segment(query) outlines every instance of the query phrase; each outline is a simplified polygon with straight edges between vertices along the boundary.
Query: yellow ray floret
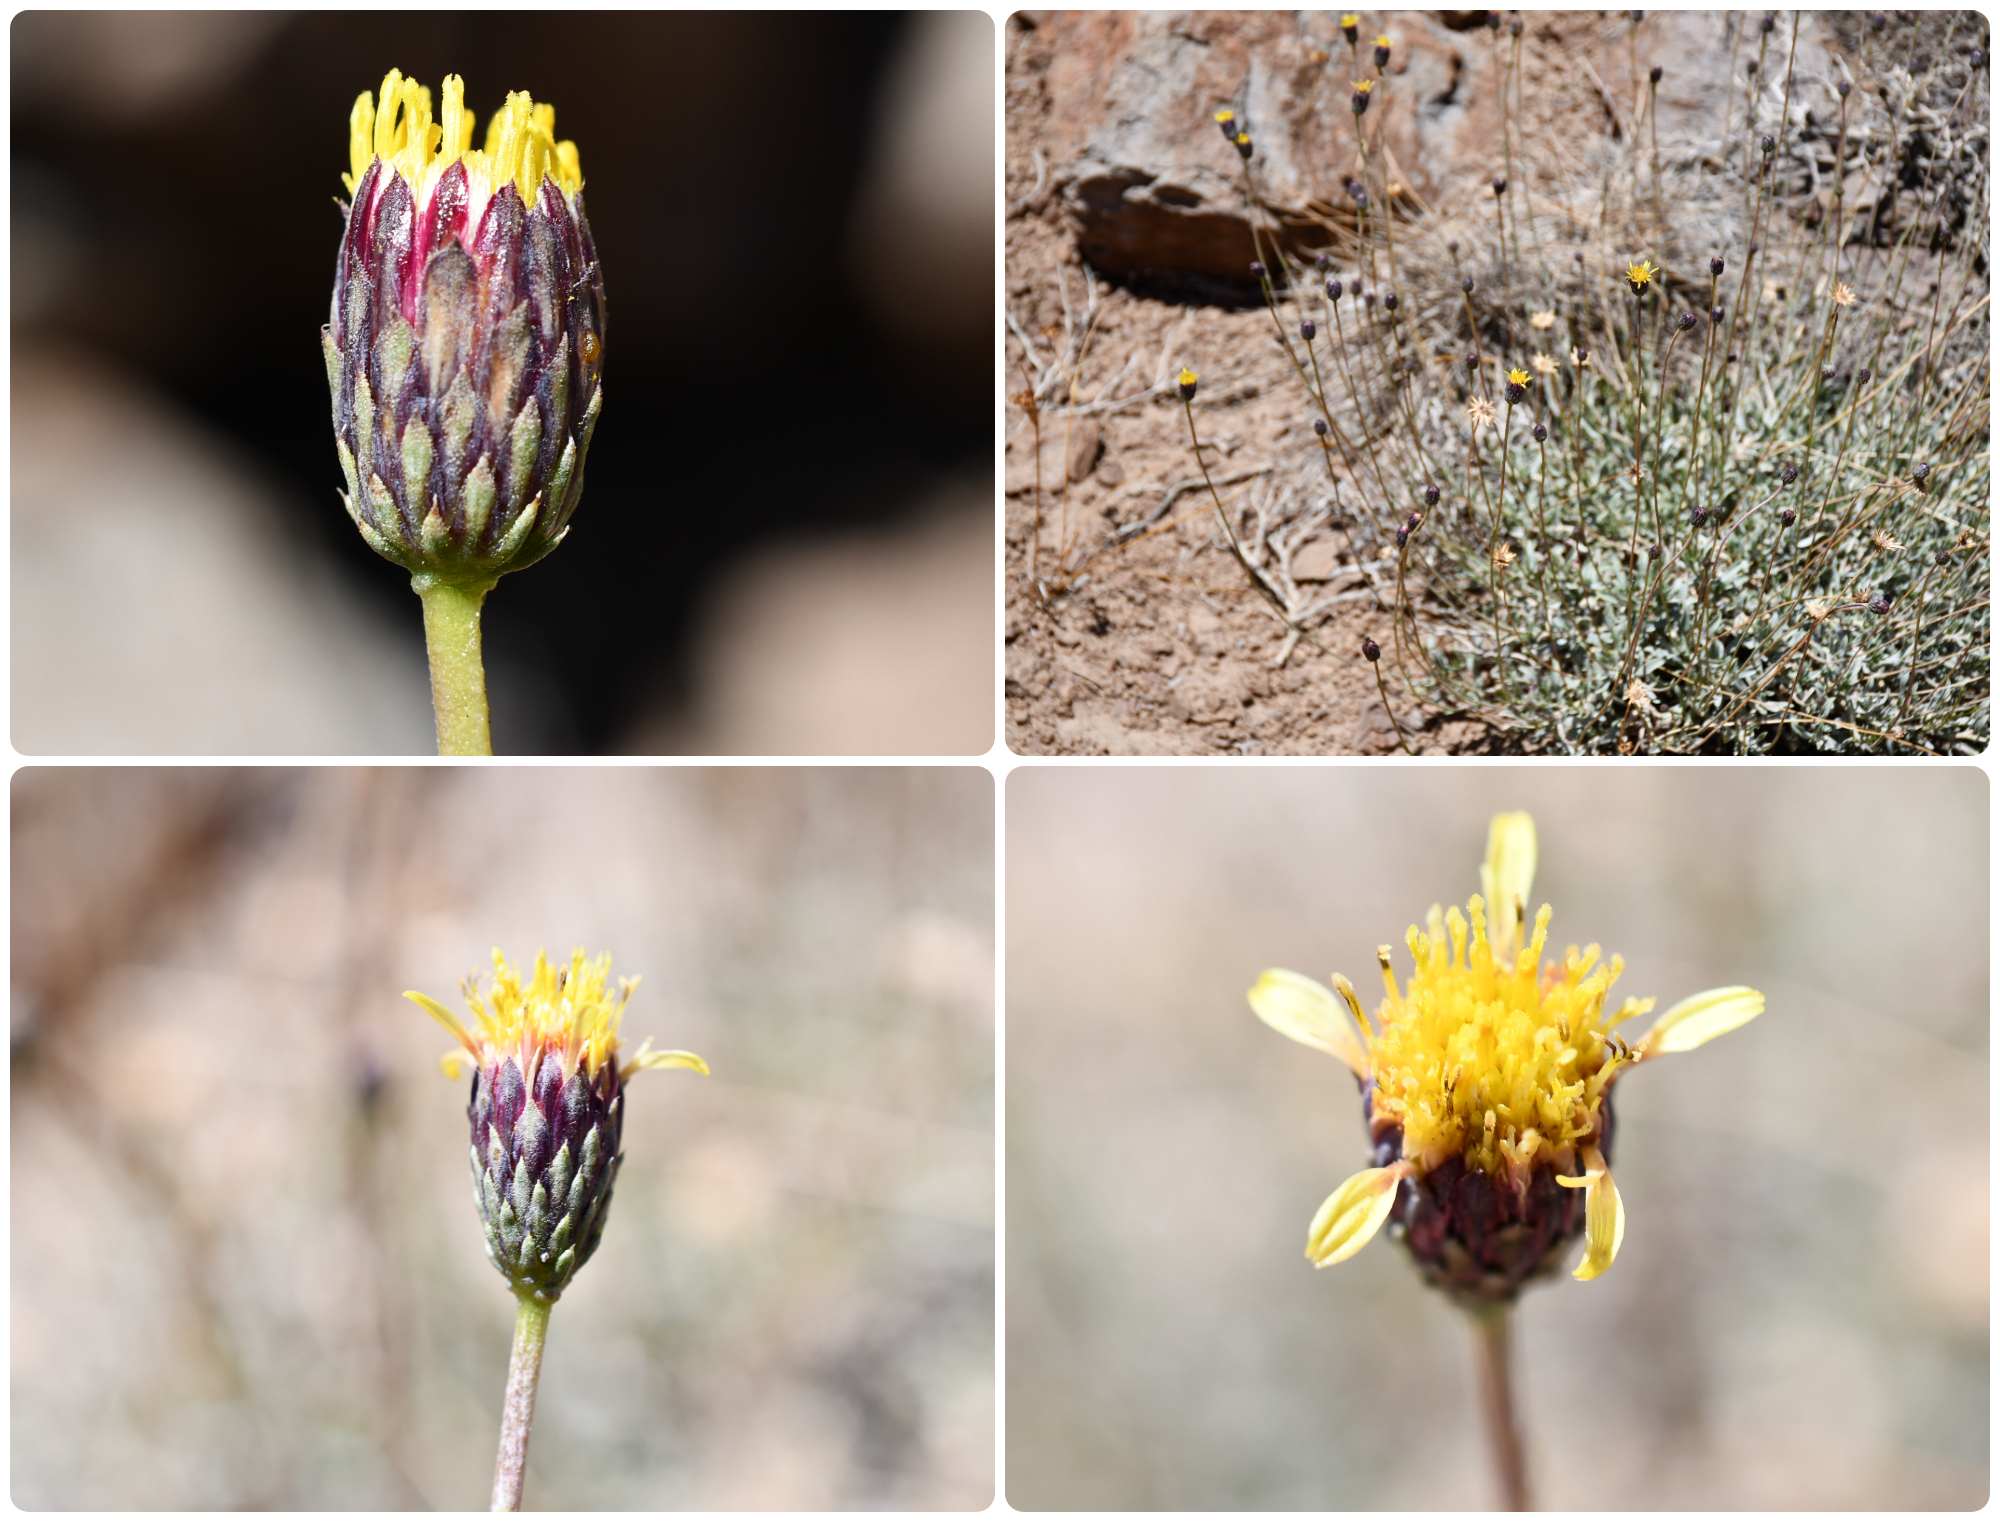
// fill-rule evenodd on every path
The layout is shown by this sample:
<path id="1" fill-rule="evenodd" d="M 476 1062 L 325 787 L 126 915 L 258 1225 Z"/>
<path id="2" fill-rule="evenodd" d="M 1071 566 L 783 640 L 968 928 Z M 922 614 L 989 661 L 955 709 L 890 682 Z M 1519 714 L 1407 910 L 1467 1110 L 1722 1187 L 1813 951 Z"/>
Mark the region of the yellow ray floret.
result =
<path id="1" fill-rule="evenodd" d="M 379 108 L 368 91 L 358 96 L 350 117 L 350 173 L 343 178 L 351 196 L 371 162 L 378 157 L 407 182 L 419 206 L 425 204 L 445 170 L 462 159 L 466 170 L 470 205 L 478 209 L 505 184 L 514 183 L 523 200 L 532 203 L 545 177 L 552 177 L 565 195 L 573 197 L 583 184 L 576 144 L 554 139 L 554 107 L 535 103 L 527 92 L 512 93 L 490 123 L 483 151 L 471 149 L 475 115 L 464 108 L 462 77 L 448 74 L 442 84 L 442 113 L 434 120 L 430 90 L 392 69 L 382 83 Z"/>
<path id="2" fill-rule="evenodd" d="M 405 993 L 460 1041 L 465 1053 L 449 1053 L 443 1061 L 446 1075 L 455 1078 L 464 1054 L 483 1067 L 513 1056 L 524 1074 L 532 1073 L 543 1056 L 554 1055 L 567 1075 L 581 1069 L 589 1079 L 619 1061 L 619 1027 L 625 1006 L 640 979 L 620 979 L 615 994 L 606 987 L 611 962 L 608 954 L 591 961 L 579 947 L 565 968 L 556 969 L 541 952 L 526 983 L 497 948 L 493 954 L 495 971 L 489 993 L 483 996 L 469 978 L 463 990 L 474 1020 L 470 1026 L 453 1011 L 419 991 Z M 652 1052 L 650 1038 L 630 1060 L 618 1068 L 621 1081 L 648 1067 L 681 1067 L 708 1073 L 702 1058 L 682 1051 Z"/>
<path id="3" fill-rule="evenodd" d="M 1659 272 L 1650 260 L 1643 260 L 1627 267 L 1626 279 L 1635 289 L 1644 287 L 1652 281 Z"/>

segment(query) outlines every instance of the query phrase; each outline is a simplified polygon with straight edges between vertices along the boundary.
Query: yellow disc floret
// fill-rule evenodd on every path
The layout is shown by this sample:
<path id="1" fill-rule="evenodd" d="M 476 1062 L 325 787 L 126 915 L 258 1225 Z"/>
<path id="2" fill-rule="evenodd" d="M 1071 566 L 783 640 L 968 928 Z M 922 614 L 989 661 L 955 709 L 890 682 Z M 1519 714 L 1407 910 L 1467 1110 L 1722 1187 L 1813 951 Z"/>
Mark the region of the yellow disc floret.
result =
<path id="1" fill-rule="evenodd" d="M 620 978 L 614 994 L 607 986 L 611 960 L 609 953 L 592 961 L 579 947 L 564 968 L 556 968 L 540 951 L 526 982 L 497 949 L 493 953 L 494 973 L 490 990 L 483 996 L 473 979 L 466 979 L 462 989 L 473 1018 L 471 1027 L 438 1001 L 416 991 L 405 994 L 453 1034 L 476 1063 L 489 1066 L 513 1055 L 523 1074 L 535 1073 L 543 1056 L 556 1056 L 565 1076 L 580 1070 L 592 1081 L 606 1067 L 618 1065 L 620 1021 L 639 978 Z M 707 1073 L 703 1060 L 686 1052 L 652 1052 L 650 1038 L 632 1059 L 619 1067 L 621 1080 L 646 1067 L 686 1067 Z M 457 1052 L 445 1057 L 446 1075 L 456 1077 Z"/>
<path id="2" fill-rule="evenodd" d="M 417 205 L 425 205 L 441 176 L 454 163 L 462 161 L 467 175 L 469 204 L 480 209 L 504 184 L 513 183 L 524 201 L 532 203 L 545 177 L 552 177 L 565 195 L 573 197 L 583 184 L 576 144 L 554 139 L 554 107 L 535 103 L 527 92 L 514 92 L 490 122 L 483 151 L 471 149 L 475 115 L 464 108 L 462 77 L 448 74 L 442 84 L 442 112 L 434 121 L 431 91 L 392 69 L 383 81 L 379 107 L 367 91 L 359 95 L 350 117 L 351 172 L 343 178 L 351 196 L 371 162 L 378 157 L 409 184 Z"/>
<path id="3" fill-rule="evenodd" d="M 1383 972 L 1388 995 L 1378 1014 L 1382 1030 L 1368 1041 L 1377 1121 L 1392 1120 L 1403 1128 L 1403 1155 L 1426 1171 L 1452 1156 L 1523 1189 L 1536 1165 L 1552 1163 L 1573 1172 L 1578 1146 L 1595 1138 L 1605 1088 L 1631 1052 L 1608 1028 L 1651 1007 L 1651 1000 L 1629 1000 L 1607 1020 L 1604 1002 L 1623 965 L 1619 957 L 1602 966 L 1597 946 L 1568 953 L 1537 976 L 1552 911 L 1545 905 L 1537 915 L 1531 944 L 1510 959 L 1497 959 L 1488 938 L 1484 900 L 1476 895 L 1469 900 L 1470 926 L 1455 905 L 1446 916 L 1431 910 L 1428 935 L 1412 926 L 1406 939 L 1416 965 L 1406 990 L 1399 992 L 1384 949 Z"/>

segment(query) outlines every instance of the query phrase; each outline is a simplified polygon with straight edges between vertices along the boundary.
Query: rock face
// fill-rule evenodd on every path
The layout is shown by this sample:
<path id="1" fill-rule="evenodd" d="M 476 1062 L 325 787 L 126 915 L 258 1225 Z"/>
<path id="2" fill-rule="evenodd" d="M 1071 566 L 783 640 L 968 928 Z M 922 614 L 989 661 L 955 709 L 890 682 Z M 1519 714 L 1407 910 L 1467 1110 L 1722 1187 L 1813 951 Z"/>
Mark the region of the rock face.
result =
<path id="1" fill-rule="evenodd" d="M 1443 206 L 1472 207 L 1509 168 L 1500 107 L 1504 83 L 1517 176 L 1523 154 L 1575 171 L 1588 157 L 1595 137 L 1645 131 L 1648 67 L 1662 64 L 1658 130 L 1663 144 L 1692 135 L 1718 148 L 1731 111 L 1742 131 L 1744 62 L 1754 55 L 1758 38 L 1734 33 L 1730 17 L 1716 12 L 1650 12 L 1635 33 L 1626 13 L 1529 13 L 1518 50 L 1507 28 L 1489 29 L 1484 11 L 1370 15 L 1352 51 L 1331 12 L 1124 12 L 1018 13 L 1009 26 L 1010 71 L 1039 78 L 1044 121 L 1035 143 L 1010 143 L 1010 160 L 1045 155 L 1036 180 L 1060 198 L 1084 259 L 1107 276 L 1250 285 L 1252 191 L 1264 210 L 1259 224 L 1299 253 L 1336 244 L 1357 219 L 1347 182 L 1365 179 L 1374 209 L 1389 197 L 1403 216 Z M 1367 136 L 1365 161 L 1350 103 L 1355 81 L 1377 77 L 1372 55 L 1377 32 L 1391 41 L 1390 61 L 1359 124 Z M 1798 72 L 1813 78 L 1828 72 L 1826 34 L 1816 17 L 1800 28 Z M 1233 110 L 1255 145 L 1248 171 L 1213 119 L 1223 109 Z M 1783 29 L 1774 36 L 1765 75 L 1785 57 Z"/>

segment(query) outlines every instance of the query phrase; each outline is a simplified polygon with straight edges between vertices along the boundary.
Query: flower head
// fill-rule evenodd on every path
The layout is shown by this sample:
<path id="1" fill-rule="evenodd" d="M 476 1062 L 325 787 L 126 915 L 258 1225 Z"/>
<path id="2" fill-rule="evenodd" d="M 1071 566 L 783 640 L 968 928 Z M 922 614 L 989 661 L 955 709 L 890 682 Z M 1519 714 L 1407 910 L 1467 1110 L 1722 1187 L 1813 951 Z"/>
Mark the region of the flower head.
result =
<path id="1" fill-rule="evenodd" d="M 1537 352 L 1531 356 L 1530 366 L 1536 374 L 1544 377 L 1556 374 L 1558 367 L 1556 361 L 1548 355 Z"/>
<path id="2" fill-rule="evenodd" d="M 1482 426 L 1493 423 L 1498 415 L 1490 402 L 1482 397 L 1473 397 L 1467 408 L 1467 416 L 1475 432 Z"/>
<path id="3" fill-rule="evenodd" d="M 1834 281 L 1831 293 L 1832 299 L 1837 306 L 1844 307 L 1852 305 L 1856 299 L 1856 294 L 1853 288 L 1840 281 Z"/>
<path id="4" fill-rule="evenodd" d="M 1178 372 L 1177 383 L 1180 395 L 1184 401 L 1193 399 L 1198 383 L 1198 374 L 1190 369 L 1184 367 Z"/>
<path id="5" fill-rule="evenodd" d="M 470 1105 L 472 1174 L 489 1256 L 517 1293 L 553 1302 L 598 1245 L 621 1156 L 623 1083 L 648 1068 L 686 1068 L 707 1074 L 703 1059 L 686 1051 L 652 1051 L 649 1038 L 628 1061 L 620 1062 L 619 1024 L 638 979 L 621 979 L 615 994 L 607 990 L 610 956 L 591 961 L 580 948 L 564 968 L 554 968 L 540 953 L 526 982 L 496 949 L 491 991 L 483 997 L 471 978 L 462 986 L 472 1023 L 422 992 L 406 993 L 461 1043 L 442 1063 L 447 1077 L 456 1078 L 468 1056 L 475 1071 Z"/>
<path id="6" fill-rule="evenodd" d="M 1357 117 L 1364 114 L 1367 110 L 1376 81 L 1372 80 L 1354 81 L 1350 107 Z"/>
<path id="7" fill-rule="evenodd" d="M 458 76 L 446 76 L 436 119 L 430 91 L 392 69 L 383 82 L 380 103 L 363 91 L 351 112 L 347 222 L 339 254 L 330 322 L 322 336 L 348 512 L 371 547 L 415 573 L 451 583 L 480 583 L 541 558 L 560 542 L 581 493 L 584 459 L 600 409 L 605 292 L 585 212 L 576 145 L 554 139 L 554 108 L 516 92 L 493 118 L 482 150 L 471 147 L 474 123 Z"/>
<path id="8" fill-rule="evenodd" d="M 1340 18 L 1340 26 L 1346 38 L 1352 45 L 1357 43 L 1359 27 L 1361 18 L 1358 13 L 1344 13 Z"/>
<path id="9" fill-rule="evenodd" d="M 1546 309 L 1532 313 L 1530 323 L 1532 327 L 1538 330 L 1545 330 L 1554 325 L 1556 318 L 1555 311 Z"/>
<path id="10" fill-rule="evenodd" d="M 1614 1028 L 1652 1009 L 1652 999 L 1629 999 L 1607 1010 L 1609 991 L 1624 968 L 1619 957 L 1603 965 L 1596 945 L 1543 962 L 1552 910 L 1543 905 L 1529 927 L 1526 911 L 1538 850 L 1532 819 L 1518 812 L 1492 820 L 1480 894 L 1461 912 L 1431 909 L 1426 930 L 1410 927 L 1405 941 L 1416 965 L 1399 988 L 1388 946 L 1377 948 L 1386 992 L 1371 1026 L 1349 981 L 1335 974 L 1335 992 L 1292 971 L 1266 970 L 1248 997 L 1267 1025 L 1345 1061 L 1360 1082 L 1376 1165 L 1354 1174 L 1324 1202 L 1309 1231 L 1307 1254 L 1318 1267 L 1344 1260 L 1390 1223 L 1428 1280 L 1468 1306 L 1506 1303 L 1531 1279 L 1553 1272 L 1577 1235 L 1587 1241 L 1576 1279 L 1593 1279 L 1611 1265 L 1622 1239 L 1625 1215 L 1609 1170 L 1613 1135 L 1612 1086 L 1625 1069 L 1657 1057 L 1687 1051 L 1752 1019 L 1763 1009 L 1763 995 L 1741 986 L 1711 990 L 1675 1004 L 1633 1043 Z"/>
<path id="11" fill-rule="evenodd" d="M 1643 260 L 1627 267 L 1626 278 L 1635 294 L 1643 292 L 1655 279 L 1660 272 L 1649 260 Z"/>

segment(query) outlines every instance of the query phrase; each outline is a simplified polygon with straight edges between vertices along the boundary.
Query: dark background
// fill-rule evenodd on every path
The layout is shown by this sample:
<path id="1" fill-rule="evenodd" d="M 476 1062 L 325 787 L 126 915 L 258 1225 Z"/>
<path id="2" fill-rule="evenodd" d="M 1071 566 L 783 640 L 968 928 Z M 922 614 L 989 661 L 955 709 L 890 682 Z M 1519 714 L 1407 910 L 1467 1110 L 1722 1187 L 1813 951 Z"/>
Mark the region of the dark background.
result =
<path id="1" fill-rule="evenodd" d="M 603 751 L 645 710 L 680 701 L 688 684 L 687 642 L 700 591 L 726 561 L 786 531 L 888 522 L 945 473 L 990 470 L 990 262 L 976 323 L 931 322 L 924 333 L 883 320 L 859 286 L 846 242 L 885 72 L 911 20 L 905 14 L 324 14 L 280 18 L 21 15 L 12 26 L 14 224 L 18 266 L 23 215 L 58 249 L 27 312 L 16 273 L 16 334 L 72 340 L 124 364 L 251 454 L 292 505 L 285 528 L 389 618 L 417 627 L 406 577 L 367 549 L 341 511 L 317 329 L 327 320 L 351 104 L 393 66 L 437 91 L 446 72 L 463 75 L 478 140 L 509 89 L 556 105 L 558 137 L 577 141 L 608 288 L 607 395 L 575 534 L 533 573 L 507 578 L 488 604 L 485 648 L 497 680 L 529 683 L 538 732 L 514 735 L 514 749 Z M 164 62 L 192 56 L 199 85 L 146 94 L 147 53 Z"/>

